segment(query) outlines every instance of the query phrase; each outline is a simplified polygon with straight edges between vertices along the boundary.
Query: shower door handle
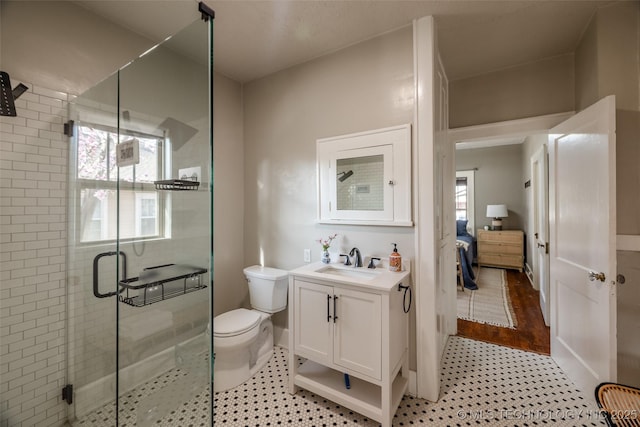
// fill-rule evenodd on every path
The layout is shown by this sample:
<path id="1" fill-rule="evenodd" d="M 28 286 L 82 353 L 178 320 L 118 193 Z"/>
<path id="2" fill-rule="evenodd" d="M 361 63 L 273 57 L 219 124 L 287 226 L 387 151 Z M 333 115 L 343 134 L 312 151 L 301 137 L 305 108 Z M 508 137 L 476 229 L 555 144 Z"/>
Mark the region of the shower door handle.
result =
<path id="1" fill-rule="evenodd" d="M 116 295 L 122 292 L 125 288 L 121 288 L 117 291 L 110 292 L 102 294 L 99 290 L 99 262 L 101 258 L 109 256 L 113 256 L 117 255 L 122 258 L 122 280 L 126 279 L 126 254 L 121 251 L 111 251 L 98 254 L 93 261 L 93 292 L 95 297 L 100 298 L 105 298 Z"/>

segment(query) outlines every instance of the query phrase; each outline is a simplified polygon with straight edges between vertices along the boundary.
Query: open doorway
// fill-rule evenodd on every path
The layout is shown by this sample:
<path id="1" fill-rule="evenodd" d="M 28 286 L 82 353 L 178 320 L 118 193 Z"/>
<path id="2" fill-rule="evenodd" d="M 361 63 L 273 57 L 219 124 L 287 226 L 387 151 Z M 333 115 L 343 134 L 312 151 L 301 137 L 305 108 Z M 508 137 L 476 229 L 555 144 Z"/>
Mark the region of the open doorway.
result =
<path id="1" fill-rule="evenodd" d="M 458 335 L 543 354 L 550 354 L 549 328 L 546 323 L 540 301 L 548 301 L 540 296 L 540 265 L 535 234 L 539 228 L 538 223 L 545 218 L 535 211 L 544 197 L 538 187 L 540 180 L 533 184 L 539 173 L 539 169 L 532 169 L 532 159 L 546 142 L 547 134 L 487 139 L 480 141 L 465 141 L 456 143 L 456 225 L 458 248 L 457 258 L 462 265 L 464 286 L 458 286 L 457 302 L 458 316 L 457 325 Z"/>

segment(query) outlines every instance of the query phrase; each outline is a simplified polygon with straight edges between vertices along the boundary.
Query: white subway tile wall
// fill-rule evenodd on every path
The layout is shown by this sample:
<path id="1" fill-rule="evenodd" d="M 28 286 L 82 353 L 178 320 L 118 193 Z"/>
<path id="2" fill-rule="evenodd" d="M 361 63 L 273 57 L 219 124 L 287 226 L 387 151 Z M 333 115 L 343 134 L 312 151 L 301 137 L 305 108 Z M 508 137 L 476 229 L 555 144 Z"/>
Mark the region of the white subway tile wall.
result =
<path id="1" fill-rule="evenodd" d="M 67 404 L 61 400 L 61 390 L 65 383 L 66 373 L 65 348 L 66 297 L 65 272 L 67 239 L 66 227 L 68 140 L 63 133 L 63 124 L 66 120 L 69 95 L 22 82 L 30 88 L 16 101 L 17 117 L 0 117 L 0 427 L 63 426 L 67 417 Z M 13 79 L 14 87 L 21 81 Z"/>
<path id="2" fill-rule="evenodd" d="M 340 171 L 353 171 L 353 175 L 349 177 L 342 182 L 337 181 L 337 201 L 338 209 L 343 210 L 358 210 L 379 211 L 384 210 L 384 165 L 382 156 L 369 156 L 369 157 L 349 159 L 341 159 Z"/>

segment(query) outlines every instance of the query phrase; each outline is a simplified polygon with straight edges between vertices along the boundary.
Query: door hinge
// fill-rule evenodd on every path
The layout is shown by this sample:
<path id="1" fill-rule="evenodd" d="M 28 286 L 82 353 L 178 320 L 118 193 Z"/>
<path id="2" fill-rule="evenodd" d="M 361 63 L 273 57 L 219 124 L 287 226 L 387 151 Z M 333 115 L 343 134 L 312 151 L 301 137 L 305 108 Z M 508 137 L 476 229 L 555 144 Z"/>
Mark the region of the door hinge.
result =
<path id="1" fill-rule="evenodd" d="M 70 120 L 65 123 L 64 124 L 63 128 L 63 132 L 66 136 L 73 137 L 74 120 Z"/>
<path id="2" fill-rule="evenodd" d="M 67 402 L 70 406 L 73 402 L 73 386 L 72 384 L 68 384 L 62 388 L 62 399 Z"/>

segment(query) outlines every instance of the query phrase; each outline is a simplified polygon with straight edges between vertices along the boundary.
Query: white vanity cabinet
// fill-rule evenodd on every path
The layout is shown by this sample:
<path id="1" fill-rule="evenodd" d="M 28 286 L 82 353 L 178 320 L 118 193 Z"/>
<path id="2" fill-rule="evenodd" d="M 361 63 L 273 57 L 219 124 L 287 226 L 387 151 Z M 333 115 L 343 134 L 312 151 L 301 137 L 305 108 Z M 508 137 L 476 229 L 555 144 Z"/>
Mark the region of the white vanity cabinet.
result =
<path id="1" fill-rule="evenodd" d="M 301 387 L 331 400 L 379 422 L 384 426 L 391 426 L 391 422 L 408 384 L 408 314 L 403 311 L 404 290 L 399 288 L 399 284 L 408 285 L 409 276 L 408 272 L 394 273 L 384 271 L 387 280 L 385 285 L 371 286 L 355 284 L 347 280 L 337 280 L 311 277 L 303 272 L 299 276 L 295 270 L 290 272 L 289 295 L 289 386 L 291 394 Z M 351 388 L 346 387 L 345 374 L 349 374 Z"/>
<path id="2" fill-rule="evenodd" d="M 294 339 L 296 354 L 328 366 L 334 366 L 338 369 L 349 369 L 377 380 L 381 380 L 381 346 L 382 342 L 381 311 L 381 295 L 372 293 L 350 290 L 338 287 L 323 285 L 302 280 L 296 280 L 294 285 L 295 305 L 294 321 L 296 325 Z M 319 323 L 319 319 L 326 320 Z"/>

